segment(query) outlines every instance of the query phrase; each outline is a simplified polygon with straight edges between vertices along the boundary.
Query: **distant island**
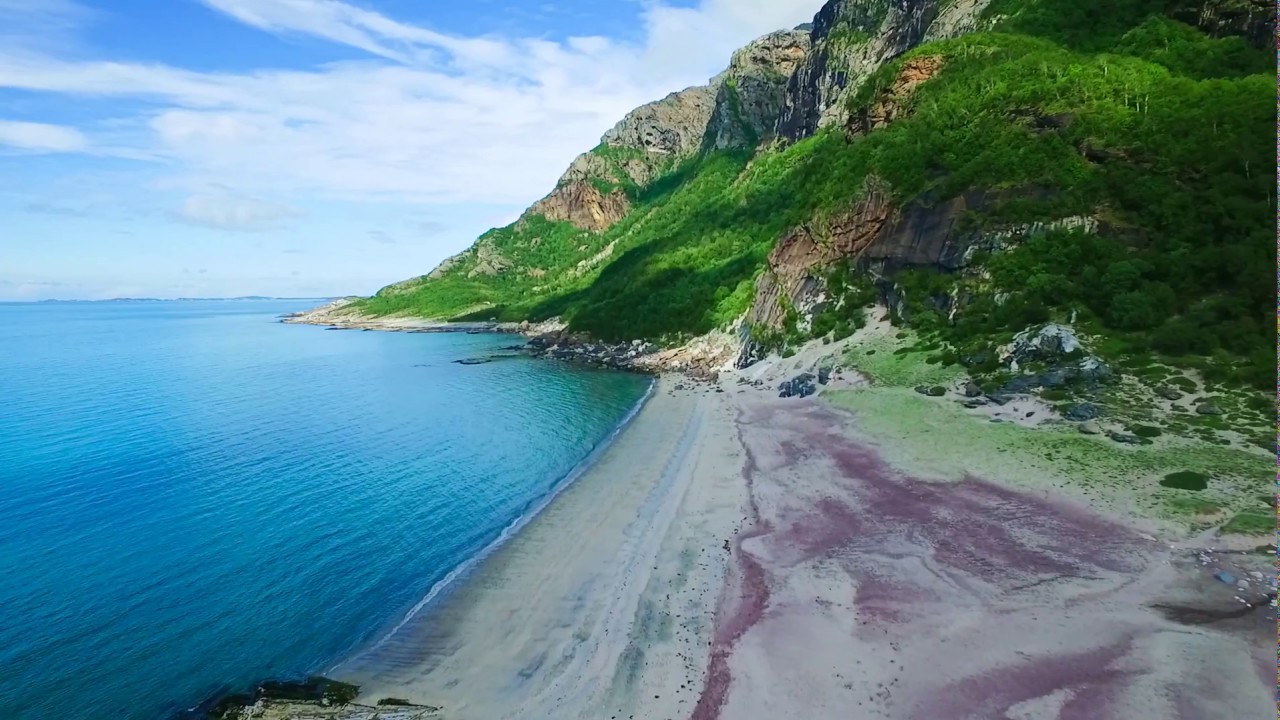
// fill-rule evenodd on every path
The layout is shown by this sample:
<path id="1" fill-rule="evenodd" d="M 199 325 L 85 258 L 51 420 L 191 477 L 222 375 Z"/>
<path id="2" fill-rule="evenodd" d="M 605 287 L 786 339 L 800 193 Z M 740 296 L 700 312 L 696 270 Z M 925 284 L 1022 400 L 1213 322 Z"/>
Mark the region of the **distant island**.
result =
<path id="1" fill-rule="evenodd" d="M 186 297 L 166 299 L 162 298 L 117 298 L 90 300 L 82 299 L 49 299 L 34 301 L 40 303 L 140 303 L 230 301 L 281 301 L 304 300 L 308 301 L 329 302 L 339 299 L 335 297 L 293 297 L 255 296 L 219 297 Z"/>

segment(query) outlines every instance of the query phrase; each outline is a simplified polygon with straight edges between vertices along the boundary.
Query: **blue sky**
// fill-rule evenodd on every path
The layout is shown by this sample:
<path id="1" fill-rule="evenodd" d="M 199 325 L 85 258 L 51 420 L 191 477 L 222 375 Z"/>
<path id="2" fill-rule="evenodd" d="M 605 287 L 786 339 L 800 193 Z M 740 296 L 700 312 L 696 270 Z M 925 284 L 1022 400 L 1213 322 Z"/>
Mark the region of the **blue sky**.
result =
<path id="1" fill-rule="evenodd" d="M 509 222 L 550 189 L 566 165 L 634 106 L 707 79 L 724 67 L 732 51 L 757 35 L 809 20 L 822 0 L 353 0 L 0 0 L 0 300 L 62 298 L 368 294 L 391 282 L 426 272 L 488 228 Z"/>

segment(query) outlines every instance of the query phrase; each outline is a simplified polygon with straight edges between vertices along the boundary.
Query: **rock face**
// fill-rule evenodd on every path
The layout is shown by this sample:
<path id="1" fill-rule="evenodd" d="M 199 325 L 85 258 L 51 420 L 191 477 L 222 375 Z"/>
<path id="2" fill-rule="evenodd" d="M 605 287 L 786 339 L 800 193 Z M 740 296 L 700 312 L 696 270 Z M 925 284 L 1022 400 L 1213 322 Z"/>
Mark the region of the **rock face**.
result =
<path id="1" fill-rule="evenodd" d="M 846 126 L 850 135 L 863 135 L 886 126 L 906 113 L 911 95 L 916 87 L 939 73 L 944 65 L 943 58 L 934 56 L 924 56 L 910 59 L 903 63 L 898 75 L 893 83 L 876 94 L 870 106 L 854 112 L 850 116 Z"/>
<path id="2" fill-rule="evenodd" d="M 887 195 L 879 191 L 874 180 L 868 182 L 862 198 L 853 209 L 826 222 L 814 222 L 788 231 L 770 253 L 766 270 L 757 280 L 755 298 L 746 318 L 747 324 L 776 330 L 782 328 L 788 308 L 793 308 L 803 316 L 810 315 L 823 298 L 824 283 L 821 275 L 836 261 L 857 256 L 875 241 L 893 215 Z"/>
<path id="3" fill-rule="evenodd" d="M 750 148 L 770 136 L 782 104 L 786 84 L 809 50 L 809 35 L 794 30 L 771 33 L 735 52 L 728 69 L 703 86 L 690 87 L 633 110 L 602 137 L 600 147 L 575 159 L 551 193 L 530 207 L 526 214 L 540 214 L 553 221 L 566 221 L 585 231 L 604 231 L 626 215 L 632 205 L 620 184 L 643 187 L 676 163 L 704 149 Z"/>
<path id="4" fill-rule="evenodd" d="M 1169 14 L 1174 18 L 1198 27 L 1214 37 L 1239 36 L 1255 47 L 1264 48 L 1274 41 L 1277 17 L 1275 4 L 1269 0 L 1204 0 L 1200 2 L 1188 2 L 1184 7 L 1171 10 Z"/>
<path id="5" fill-rule="evenodd" d="M 781 113 L 776 128 L 777 136 L 790 140 L 805 138 L 824 125 L 846 122 L 845 96 L 884 63 L 928 39 L 943 39 L 973 30 L 990 0 L 833 0 L 825 5 L 815 17 L 811 33 L 812 50 L 788 83 Z"/>
<path id="6" fill-rule="evenodd" d="M 717 87 L 715 105 L 703 139 L 704 149 L 718 149 L 752 147 L 771 137 L 784 100 L 787 81 L 807 55 L 811 40 L 807 31 L 791 30 L 772 33 L 753 42 L 735 53 L 726 72 L 712 82 Z"/>
<path id="7" fill-rule="evenodd" d="M 426 279 L 434 279 L 443 276 L 451 269 L 456 266 L 474 250 L 470 247 L 469 249 L 449 257 L 439 263 L 431 272 L 426 275 Z M 410 283 L 416 283 L 416 279 L 397 284 L 406 286 Z M 397 285 L 393 285 L 383 290 L 393 289 Z"/>
<path id="8" fill-rule="evenodd" d="M 511 264 L 493 244 L 489 239 L 481 239 L 474 247 L 474 252 L 476 259 L 476 264 L 468 273 L 468 277 L 489 276 L 500 274 L 510 268 Z"/>
<path id="9" fill-rule="evenodd" d="M 528 212 L 544 215 L 548 220 L 569 222 L 580 229 L 599 232 L 606 229 L 625 216 L 631 206 L 627 196 L 619 187 L 606 194 L 589 181 L 571 181 L 560 185 L 550 194 L 534 204 Z"/>
<path id="10" fill-rule="evenodd" d="M 687 156 L 698 150 L 715 107 L 716 87 L 709 85 L 694 87 L 669 95 L 661 100 L 640 107 L 630 113 L 602 137 L 602 142 L 607 146 L 630 148 L 665 156 Z"/>

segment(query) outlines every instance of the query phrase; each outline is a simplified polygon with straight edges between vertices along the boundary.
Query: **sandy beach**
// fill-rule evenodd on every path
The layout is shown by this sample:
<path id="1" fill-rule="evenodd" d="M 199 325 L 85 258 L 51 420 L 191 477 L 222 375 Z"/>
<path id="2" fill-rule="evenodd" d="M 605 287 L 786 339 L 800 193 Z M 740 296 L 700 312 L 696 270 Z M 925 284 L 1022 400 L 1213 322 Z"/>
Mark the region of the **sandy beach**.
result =
<path id="1" fill-rule="evenodd" d="M 360 683 L 365 702 L 391 697 L 439 706 L 449 720 L 516 718 L 736 719 L 825 718 L 1070 720 L 1199 720 L 1272 717 L 1276 714 L 1275 612 L 1264 597 L 1213 579 L 1213 570 L 1227 560 L 1242 579 L 1269 573 L 1274 554 L 1204 555 L 1214 540 L 1160 537 L 1049 488 L 1033 491 L 998 478 L 918 477 L 889 464 L 873 439 L 858 431 L 858 416 L 818 397 L 779 399 L 774 385 L 753 386 L 725 373 L 716 385 L 664 376 L 652 398 L 596 464 L 450 593 L 381 647 L 343 667 L 338 678 Z M 835 392 L 859 392 L 856 375 L 834 381 Z M 793 368 L 765 368 L 751 376 L 770 381 Z"/>

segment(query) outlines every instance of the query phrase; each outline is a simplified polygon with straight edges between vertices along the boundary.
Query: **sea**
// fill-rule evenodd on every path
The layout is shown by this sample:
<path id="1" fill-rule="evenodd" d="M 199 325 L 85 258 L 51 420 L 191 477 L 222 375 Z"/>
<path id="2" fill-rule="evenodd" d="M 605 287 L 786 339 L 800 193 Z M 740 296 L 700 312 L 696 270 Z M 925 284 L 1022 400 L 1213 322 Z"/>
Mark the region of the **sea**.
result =
<path id="1" fill-rule="evenodd" d="M 245 690 L 260 680 L 321 674 L 357 652 L 366 652 L 411 614 L 424 613 L 480 557 L 513 534 L 607 444 L 652 389 L 649 378 L 509 355 L 519 337 L 490 334 L 421 334 L 355 331 L 282 324 L 280 315 L 313 307 L 316 301 L 199 301 L 0 304 L 0 719 L 162 720 L 223 692 Z M 457 360 L 498 355 L 491 363 L 464 365 Z"/>

